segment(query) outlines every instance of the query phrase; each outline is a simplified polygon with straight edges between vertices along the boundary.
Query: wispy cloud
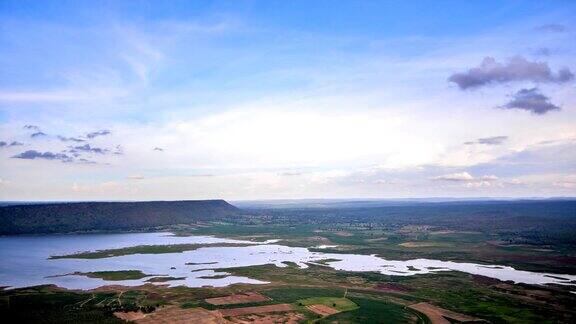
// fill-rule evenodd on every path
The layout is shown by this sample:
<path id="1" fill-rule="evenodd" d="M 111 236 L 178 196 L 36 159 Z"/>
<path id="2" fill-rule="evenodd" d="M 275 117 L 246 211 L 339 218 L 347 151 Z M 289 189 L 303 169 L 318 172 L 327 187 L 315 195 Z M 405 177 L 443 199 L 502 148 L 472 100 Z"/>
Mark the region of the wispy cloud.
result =
<path id="1" fill-rule="evenodd" d="M 116 146 L 112 152 L 112 154 L 117 155 L 123 155 L 124 153 L 124 151 L 121 145 L 116 145 Z"/>
<path id="2" fill-rule="evenodd" d="M 15 141 L 13 141 L 9 143 L 4 141 L 0 141 L 0 148 L 9 147 L 19 146 L 23 145 L 23 143 Z"/>
<path id="3" fill-rule="evenodd" d="M 560 110 L 560 107 L 555 105 L 550 102 L 550 98 L 541 93 L 539 89 L 535 87 L 536 88 L 525 89 L 521 89 L 512 96 L 512 100 L 499 108 L 508 109 L 516 109 L 525 110 L 537 115 L 542 115 L 555 110 Z"/>
<path id="4" fill-rule="evenodd" d="M 487 175 L 480 177 L 473 177 L 470 173 L 466 172 L 460 172 L 458 173 L 454 173 L 437 176 L 430 179 L 433 180 L 442 181 L 461 182 L 484 181 L 495 181 L 499 179 L 496 175 Z"/>
<path id="5" fill-rule="evenodd" d="M 131 180 L 142 180 L 146 178 L 144 176 L 139 174 L 134 174 L 136 175 L 131 175 L 126 177 L 126 179 Z"/>
<path id="6" fill-rule="evenodd" d="M 109 130 L 98 130 L 100 131 L 91 132 L 87 134 L 86 135 L 87 138 L 91 139 L 101 136 L 111 135 L 111 131 Z"/>
<path id="7" fill-rule="evenodd" d="M 485 57 L 479 66 L 470 69 L 466 72 L 455 73 L 448 78 L 449 81 L 457 84 L 460 89 L 465 90 L 477 88 L 492 84 L 501 84 L 516 81 L 527 81 L 549 83 L 564 83 L 574 79 L 574 74 L 567 68 L 562 68 L 554 74 L 546 62 L 532 62 L 521 56 L 514 56 L 505 63 L 500 63 L 491 57 Z"/>
<path id="8" fill-rule="evenodd" d="M 100 99 L 100 97 L 88 92 L 74 91 L 0 91 L 0 101 L 20 103 L 30 103 L 39 102 L 48 103 L 71 102 L 86 101 Z"/>
<path id="9" fill-rule="evenodd" d="M 53 160 L 58 160 L 64 162 L 72 162 L 73 158 L 65 154 L 61 153 L 55 153 L 47 151 L 48 152 L 41 152 L 34 150 L 29 150 L 13 156 L 11 158 L 22 159 L 27 159 L 32 160 L 36 159 Z"/>
<path id="10" fill-rule="evenodd" d="M 84 142 L 85 140 L 81 138 L 75 137 L 66 137 L 59 135 L 57 137 L 60 141 L 67 142 Z"/>
<path id="11" fill-rule="evenodd" d="M 543 24 L 545 25 L 541 25 L 534 28 L 536 31 L 545 32 L 557 33 L 564 32 L 567 30 L 566 26 L 559 24 Z"/>
<path id="12" fill-rule="evenodd" d="M 470 181 L 475 180 L 473 176 L 467 172 L 461 172 L 459 173 L 455 173 L 442 175 L 431 178 L 432 180 L 451 181 Z"/>
<path id="13" fill-rule="evenodd" d="M 85 184 L 117 181 L 146 191 L 142 195 L 118 190 L 118 199 L 205 197 L 258 198 L 277 196 L 396 196 L 467 195 L 477 188 L 495 190 L 486 184 L 504 184 L 545 172 L 562 173 L 576 164 L 567 149 L 538 153 L 551 159 L 543 161 L 523 151 L 538 141 L 567 137 L 574 133 L 573 88 L 565 85 L 573 78 L 571 24 L 542 15 L 519 21 L 487 19 L 485 26 L 454 34 L 456 21 L 438 25 L 433 34 L 413 37 L 423 29 L 393 35 L 367 23 L 351 30 L 344 25 L 337 32 L 319 22 L 312 32 L 295 21 L 276 22 L 234 12 L 219 20 L 220 13 L 182 20 L 166 16 L 151 20 L 138 13 L 123 11 L 104 17 L 95 17 L 78 26 L 76 20 L 44 18 L 42 22 L 14 19 L 0 39 L 8 51 L 2 53 L 6 77 L 0 90 L 0 132 L 7 148 L 9 140 L 26 142 L 27 147 L 2 149 L 2 170 L 30 190 L 39 197 L 46 197 L 34 180 L 42 176 L 61 192 L 61 198 L 110 198 L 110 186 L 98 191 L 98 196 L 80 196 L 70 190 L 72 180 Z M 28 163 L 8 158 L 29 148 L 17 158 L 74 162 L 69 164 L 35 162 L 43 167 L 21 172 Z M 562 105 L 565 110 L 539 119 L 522 112 L 546 113 Z M 27 139 L 33 132 L 47 132 L 46 138 Z M 504 113 L 498 106 L 504 109 L 516 109 L 521 113 Z M 518 160 L 502 158 L 516 151 Z M 567 187 L 554 186 L 554 191 L 566 193 Z M 6 197 L 19 195 L 6 190 L 0 193 Z M 79 164 L 99 163 L 93 168 Z M 537 86 L 545 93 L 530 91 Z M 361 173 L 375 167 L 378 171 Z"/>
<path id="14" fill-rule="evenodd" d="M 31 138 L 35 138 L 47 136 L 47 134 L 43 132 L 39 131 L 40 132 L 36 132 L 30 135 Z"/>
<path id="15" fill-rule="evenodd" d="M 83 145 L 82 145 L 71 147 L 70 152 L 73 153 L 81 152 L 90 153 L 105 154 L 109 152 L 109 151 L 110 150 L 96 147 L 93 147 L 89 144 L 85 144 Z"/>
<path id="16" fill-rule="evenodd" d="M 504 143 L 508 138 L 508 136 L 494 136 L 492 137 L 488 137 L 482 138 L 476 139 L 478 140 L 464 142 L 465 145 L 483 144 L 486 145 L 500 145 Z"/>
<path id="17" fill-rule="evenodd" d="M 41 129 L 38 126 L 34 125 L 27 125 L 23 126 L 23 128 L 29 130 L 38 131 Z"/>
<path id="18" fill-rule="evenodd" d="M 298 176 L 302 175 L 302 172 L 286 171 L 287 172 L 282 172 L 278 174 L 281 176 Z"/>
<path id="19" fill-rule="evenodd" d="M 480 177 L 473 177 L 470 173 L 466 172 L 461 172 L 459 173 L 455 173 L 438 176 L 431 178 L 431 180 L 438 181 L 457 183 L 461 183 L 465 188 L 476 188 L 491 187 L 497 184 L 497 182 L 499 179 L 496 175 L 487 175 Z"/>

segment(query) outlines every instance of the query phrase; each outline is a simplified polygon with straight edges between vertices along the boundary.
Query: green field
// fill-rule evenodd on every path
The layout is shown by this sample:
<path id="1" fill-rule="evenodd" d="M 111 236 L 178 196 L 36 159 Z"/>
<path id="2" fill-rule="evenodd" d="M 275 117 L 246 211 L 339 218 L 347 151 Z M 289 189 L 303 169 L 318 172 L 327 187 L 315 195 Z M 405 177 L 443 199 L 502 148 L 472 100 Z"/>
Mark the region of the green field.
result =
<path id="1" fill-rule="evenodd" d="M 297 301 L 298 305 L 306 306 L 311 305 L 319 304 L 328 306 L 338 310 L 342 312 L 347 311 L 353 310 L 358 308 L 358 305 L 346 298 L 336 297 L 310 297 L 312 298 L 301 299 Z"/>

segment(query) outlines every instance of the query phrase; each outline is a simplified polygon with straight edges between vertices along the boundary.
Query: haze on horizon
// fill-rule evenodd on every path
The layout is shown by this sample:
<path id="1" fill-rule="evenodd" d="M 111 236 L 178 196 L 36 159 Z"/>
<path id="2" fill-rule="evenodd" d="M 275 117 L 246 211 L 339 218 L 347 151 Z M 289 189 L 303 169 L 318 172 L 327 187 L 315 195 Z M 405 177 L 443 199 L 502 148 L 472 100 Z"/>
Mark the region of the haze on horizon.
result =
<path id="1" fill-rule="evenodd" d="M 126 200 L 327 198 L 508 197 L 576 196 L 576 23 L 576 3 L 572 1 L 359 1 L 112 1 L 90 2 L 62 1 L 1 1 L 0 10 L 0 200 Z"/>

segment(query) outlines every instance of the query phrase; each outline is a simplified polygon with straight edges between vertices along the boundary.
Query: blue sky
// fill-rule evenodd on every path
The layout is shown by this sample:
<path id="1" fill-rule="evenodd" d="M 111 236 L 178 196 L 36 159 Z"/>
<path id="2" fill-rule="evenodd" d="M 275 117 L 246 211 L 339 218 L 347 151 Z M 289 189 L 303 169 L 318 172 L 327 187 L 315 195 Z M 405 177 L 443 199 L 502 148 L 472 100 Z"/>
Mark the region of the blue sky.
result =
<path id="1" fill-rule="evenodd" d="M 573 196 L 576 192 L 575 23 L 576 3 L 569 1 L 101 1 L 1 1 L 0 12 L 0 200 L 163 199 L 224 198 L 228 199 L 394 197 L 479 197 Z"/>

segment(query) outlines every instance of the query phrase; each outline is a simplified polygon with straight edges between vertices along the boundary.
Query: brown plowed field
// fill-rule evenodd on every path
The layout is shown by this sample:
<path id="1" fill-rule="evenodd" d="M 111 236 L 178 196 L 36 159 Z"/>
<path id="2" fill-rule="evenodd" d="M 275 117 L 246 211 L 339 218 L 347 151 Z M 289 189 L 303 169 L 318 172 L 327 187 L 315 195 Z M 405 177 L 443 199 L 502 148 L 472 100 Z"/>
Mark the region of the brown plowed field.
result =
<path id="1" fill-rule="evenodd" d="M 223 297 L 211 298 L 205 299 L 206 302 L 213 305 L 221 305 L 240 304 L 247 303 L 262 302 L 270 300 L 269 298 L 260 294 L 252 292 L 241 294 L 237 294 Z"/>
<path id="2" fill-rule="evenodd" d="M 300 323 L 305 320 L 305 316 L 299 313 L 291 312 L 286 313 L 278 314 L 254 314 L 234 317 L 229 318 L 232 323 L 249 324 L 274 324 L 278 323 L 287 324 L 295 324 Z"/>
<path id="3" fill-rule="evenodd" d="M 316 305 L 311 305 L 307 306 L 308 309 L 313 312 L 322 316 L 327 316 L 335 314 L 340 312 L 338 310 L 325 305 L 319 304 L 314 304 Z"/>
<path id="4" fill-rule="evenodd" d="M 447 310 L 424 302 L 415 304 L 409 306 L 409 307 L 420 312 L 424 314 L 431 320 L 432 324 L 449 324 L 452 323 L 446 319 L 448 318 L 460 322 L 483 322 L 483 320 Z"/>
<path id="5" fill-rule="evenodd" d="M 114 312 L 114 315 L 119 318 L 125 321 L 133 321 L 144 318 L 147 315 L 143 313 L 138 311 L 139 312 Z"/>
<path id="6" fill-rule="evenodd" d="M 220 309 L 217 311 L 225 317 L 234 316 L 239 316 L 251 314 L 256 314 L 278 312 L 287 312 L 295 310 L 290 304 L 276 304 L 274 305 L 267 305 L 263 306 L 247 307 L 228 309 Z"/>
<path id="7" fill-rule="evenodd" d="M 146 314 L 143 318 L 137 319 L 134 321 L 139 324 L 158 324 L 162 323 L 169 324 L 199 323 L 200 324 L 226 324 L 231 323 L 226 320 L 217 312 L 208 310 L 201 308 L 182 309 L 181 307 L 169 306 L 160 309 L 150 314 Z"/>
<path id="8" fill-rule="evenodd" d="M 386 291 L 399 292 L 400 292 L 404 293 L 413 291 L 413 289 L 394 283 L 378 283 L 374 288 L 378 290 Z"/>

